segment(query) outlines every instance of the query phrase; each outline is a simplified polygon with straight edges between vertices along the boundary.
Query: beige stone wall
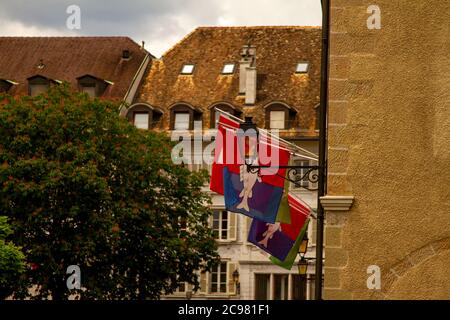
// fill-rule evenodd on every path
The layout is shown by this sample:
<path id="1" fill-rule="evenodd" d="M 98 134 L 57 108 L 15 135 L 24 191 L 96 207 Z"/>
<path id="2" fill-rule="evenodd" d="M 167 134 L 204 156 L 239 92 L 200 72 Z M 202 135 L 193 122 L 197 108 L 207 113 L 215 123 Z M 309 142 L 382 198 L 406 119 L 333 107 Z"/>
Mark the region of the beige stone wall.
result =
<path id="1" fill-rule="evenodd" d="M 352 195 L 356 198 L 349 212 L 326 212 L 326 233 L 324 299 L 450 299 L 450 279 L 447 275 L 450 264 L 450 44 L 450 2 L 433 0 L 331 0 L 331 12 L 328 169 L 327 194 L 332 195 Z M 381 10 L 381 30 L 369 30 L 366 26 L 368 5 L 378 5 Z M 382 275 L 381 290 L 369 290 L 366 285 L 369 265 L 379 265 Z"/>

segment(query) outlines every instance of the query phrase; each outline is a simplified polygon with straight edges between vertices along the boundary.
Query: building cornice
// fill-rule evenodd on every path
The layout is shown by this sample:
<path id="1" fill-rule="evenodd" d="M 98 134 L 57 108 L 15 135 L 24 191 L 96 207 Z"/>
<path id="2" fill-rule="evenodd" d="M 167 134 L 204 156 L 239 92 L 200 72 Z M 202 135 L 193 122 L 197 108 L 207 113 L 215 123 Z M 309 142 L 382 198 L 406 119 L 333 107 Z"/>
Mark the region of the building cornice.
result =
<path id="1" fill-rule="evenodd" d="M 352 205 L 354 201 L 354 196 L 350 195 L 341 196 L 337 196 L 325 195 L 327 196 L 320 197 L 320 201 L 325 211 L 348 211 Z"/>

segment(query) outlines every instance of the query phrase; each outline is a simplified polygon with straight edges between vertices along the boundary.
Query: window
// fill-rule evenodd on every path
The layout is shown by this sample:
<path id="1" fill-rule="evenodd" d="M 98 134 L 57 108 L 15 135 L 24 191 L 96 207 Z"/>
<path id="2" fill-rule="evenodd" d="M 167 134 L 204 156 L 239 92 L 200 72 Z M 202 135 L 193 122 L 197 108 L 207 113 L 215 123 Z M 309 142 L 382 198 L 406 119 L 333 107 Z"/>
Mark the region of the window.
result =
<path id="1" fill-rule="evenodd" d="M 285 129 L 285 118 L 286 112 L 284 111 L 270 111 L 270 129 Z"/>
<path id="2" fill-rule="evenodd" d="M 185 293 L 186 291 L 186 283 L 182 282 L 176 290 L 177 293 Z"/>
<path id="3" fill-rule="evenodd" d="M 210 222 L 213 233 L 214 239 L 221 241 L 237 241 L 237 214 L 223 210 L 213 210 Z"/>
<path id="4" fill-rule="evenodd" d="M 221 211 L 216 209 L 213 213 L 213 225 L 212 227 L 214 239 L 223 240 L 227 240 L 228 238 L 228 212 L 225 210 Z"/>
<path id="5" fill-rule="evenodd" d="M 33 84 L 31 85 L 30 86 L 30 95 L 32 96 L 36 96 L 45 92 L 48 90 L 49 86 L 48 84 Z"/>
<path id="6" fill-rule="evenodd" d="M 286 300 L 288 299 L 289 281 L 289 275 L 285 274 L 287 275 L 276 274 L 275 276 L 274 274 L 274 300 Z"/>
<path id="7" fill-rule="evenodd" d="M 292 299 L 295 300 L 307 300 L 307 280 L 306 276 L 296 275 L 292 275 L 292 282 L 293 280 L 292 287 Z"/>
<path id="8" fill-rule="evenodd" d="M 297 181 L 297 183 L 292 183 L 291 186 L 292 189 L 300 189 L 303 187 L 309 187 L 309 182 L 305 176 L 305 179 L 301 180 L 302 181 Z M 294 158 L 293 161 L 295 166 L 309 166 L 310 164 L 309 160 L 304 160 L 300 158 Z M 297 175 L 294 179 L 296 178 L 299 179 L 304 176 L 309 169 L 307 168 L 303 168 L 299 170 Z"/>
<path id="9" fill-rule="evenodd" d="M 286 300 L 290 299 L 297 300 L 307 300 L 309 294 L 309 298 L 313 297 L 311 289 L 311 283 L 307 284 L 312 280 L 306 276 L 301 276 L 297 274 L 255 274 L 254 299 L 257 300 L 268 300 L 272 299 L 277 300 Z"/>
<path id="10" fill-rule="evenodd" d="M 222 73 L 223 74 L 232 74 L 234 73 L 235 65 L 234 63 L 227 63 L 223 66 Z"/>
<path id="11" fill-rule="evenodd" d="M 50 84 L 50 80 L 45 77 L 37 75 L 32 77 L 28 78 L 29 91 L 29 95 L 32 96 L 36 96 L 45 92 L 49 89 Z"/>
<path id="12" fill-rule="evenodd" d="M 190 115 L 189 113 L 175 112 L 174 126 L 174 130 L 189 130 L 190 128 Z"/>
<path id="13" fill-rule="evenodd" d="M 200 126 L 201 128 L 202 114 L 202 110 L 196 108 L 186 103 L 179 103 L 170 107 L 170 130 L 194 130 L 194 121 L 198 126 L 198 122 L 200 122 Z"/>
<path id="14" fill-rule="evenodd" d="M 12 87 L 13 84 L 14 83 L 8 80 L 4 80 L 0 79 L 0 93 L 3 93 L 8 92 L 11 87 Z"/>
<path id="15" fill-rule="evenodd" d="M 80 91 L 86 93 L 89 97 L 93 98 L 99 96 L 101 96 L 105 91 L 108 86 L 109 85 L 113 83 L 111 82 L 100 79 L 91 75 L 84 75 L 82 76 L 77 78 L 78 82 L 78 86 Z"/>
<path id="16" fill-rule="evenodd" d="M 269 300 L 270 298 L 270 274 L 255 274 L 255 300 Z"/>
<path id="17" fill-rule="evenodd" d="M 193 73 L 195 66 L 194 64 L 184 64 L 181 71 L 181 74 L 185 75 L 189 75 L 193 74 Z"/>
<path id="18" fill-rule="evenodd" d="M 295 126 L 295 118 L 297 110 L 286 104 L 282 102 L 272 102 L 264 107 L 265 111 L 265 118 L 266 128 L 271 129 L 282 129 L 280 130 L 289 129 Z"/>
<path id="19" fill-rule="evenodd" d="M 162 111 L 150 105 L 143 103 L 136 103 L 128 108 L 126 116 L 130 122 L 138 128 L 147 130 L 154 128 L 161 118 L 162 114 Z"/>
<path id="20" fill-rule="evenodd" d="M 309 68 L 309 63 L 307 62 L 300 62 L 299 64 L 298 62 L 296 69 L 296 73 L 307 73 Z"/>
<path id="21" fill-rule="evenodd" d="M 139 129 L 144 129 L 148 130 L 149 128 L 149 112 L 135 112 L 134 115 L 134 125 Z"/>
<path id="22" fill-rule="evenodd" d="M 91 86 L 83 86 L 81 87 L 81 91 L 88 94 L 88 96 L 92 98 L 96 96 L 96 90 L 95 85 Z"/>
<path id="23" fill-rule="evenodd" d="M 214 117 L 215 116 L 214 128 L 216 129 L 218 128 L 218 124 L 219 122 L 220 116 L 222 113 L 216 109 L 215 113 Z"/>
<path id="24" fill-rule="evenodd" d="M 213 293 L 226 293 L 227 291 L 227 262 L 221 262 L 221 263 L 213 268 L 211 272 L 211 279 L 210 292 Z"/>
<path id="25" fill-rule="evenodd" d="M 241 111 L 230 105 L 225 103 L 220 103 L 213 105 L 210 109 L 211 118 L 210 121 L 210 128 L 213 129 L 213 128 L 217 129 L 220 116 L 222 114 L 219 110 L 219 109 L 232 115 L 238 117 L 240 117 L 241 113 Z"/>

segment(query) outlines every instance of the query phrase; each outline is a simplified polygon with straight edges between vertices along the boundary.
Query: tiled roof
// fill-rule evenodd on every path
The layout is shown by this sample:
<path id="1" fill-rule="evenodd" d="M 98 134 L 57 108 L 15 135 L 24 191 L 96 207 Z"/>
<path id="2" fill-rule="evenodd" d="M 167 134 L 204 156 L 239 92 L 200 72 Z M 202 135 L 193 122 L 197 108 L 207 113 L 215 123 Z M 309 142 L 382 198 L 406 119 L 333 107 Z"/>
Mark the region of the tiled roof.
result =
<path id="1" fill-rule="evenodd" d="M 27 79 L 37 74 L 53 80 L 68 81 L 75 89 L 77 85 L 77 78 L 87 74 L 114 83 L 104 92 L 103 97 L 118 99 L 123 99 L 137 71 L 148 53 L 128 37 L 0 37 L 0 79 L 12 80 L 18 84 L 11 88 L 11 94 L 28 94 Z M 132 59 L 126 60 L 122 59 L 122 50 L 129 50 Z M 39 68 L 40 63 L 44 66 Z"/>
<path id="2" fill-rule="evenodd" d="M 315 135 L 315 106 L 319 103 L 320 71 L 321 27 L 280 26 L 278 27 L 199 27 L 185 37 L 158 60 L 154 60 L 138 95 L 138 101 L 148 103 L 165 111 L 177 102 L 184 101 L 205 112 L 203 118 L 205 127 L 209 127 L 208 107 L 217 102 L 222 101 L 228 102 L 244 110 L 244 114 L 252 114 L 258 125 L 263 126 L 264 118 L 263 107 L 269 103 L 276 101 L 284 102 L 298 111 L 294 126 L 310 131 L 304 135 Z M 239 87 L 239 64 L 241 48 L 249 42 L 256 47 L 256 65 L 258 77 L 257 103 L 252 107 L 244 107 L 244 98 L 238 95 Z M 308 74 L 295 74 L 296 64 L 307 60 L 310 64 Z M 193 75 L 180 75 L 181 66 L 186 63 L 192 63 L 196 65 Z M 223 65 L 229 62 L 236 63 L 234 75 L 221 75 Z M 162 128 L 167 129 L 169 121 L 165 115 Z"/>

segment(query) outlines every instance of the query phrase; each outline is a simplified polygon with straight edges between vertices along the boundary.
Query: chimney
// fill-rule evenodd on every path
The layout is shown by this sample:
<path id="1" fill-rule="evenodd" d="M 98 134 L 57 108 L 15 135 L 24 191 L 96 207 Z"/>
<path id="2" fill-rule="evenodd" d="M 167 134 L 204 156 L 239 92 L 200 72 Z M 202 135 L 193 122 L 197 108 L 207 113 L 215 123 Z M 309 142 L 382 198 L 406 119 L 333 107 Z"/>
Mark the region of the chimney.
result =
<path id="1" fill-rule="evenodd" d="M 245 104 L 254 104 L 256 100 L 256 81 L 257 77 L 256 62 L 256 47 L 249 45 L 244 45 L 241 51 L 240 69 L 239 88 L 239 94 L 244 95 L 245 93 Z"/>

